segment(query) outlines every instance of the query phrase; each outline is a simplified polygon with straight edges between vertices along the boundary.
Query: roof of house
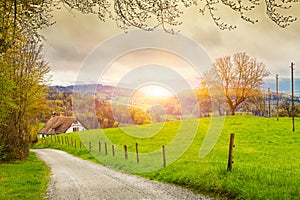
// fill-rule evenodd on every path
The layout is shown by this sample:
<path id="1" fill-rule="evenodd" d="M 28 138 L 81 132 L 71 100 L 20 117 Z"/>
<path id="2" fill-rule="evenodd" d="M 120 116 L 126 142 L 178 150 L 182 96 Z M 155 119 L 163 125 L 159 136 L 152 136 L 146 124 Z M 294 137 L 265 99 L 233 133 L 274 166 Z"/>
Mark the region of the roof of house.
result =
<path id="1" fill-rule="evenodd" d="M 77 118 L 61 116 L 52 116 L 47 122 L 42 129 L 39 130 L 38 133 L 39 134 L 53 135 L 56 134 L 65 133 L 68 129 L 74 123 L 78 123 L 78 122 Z"/>

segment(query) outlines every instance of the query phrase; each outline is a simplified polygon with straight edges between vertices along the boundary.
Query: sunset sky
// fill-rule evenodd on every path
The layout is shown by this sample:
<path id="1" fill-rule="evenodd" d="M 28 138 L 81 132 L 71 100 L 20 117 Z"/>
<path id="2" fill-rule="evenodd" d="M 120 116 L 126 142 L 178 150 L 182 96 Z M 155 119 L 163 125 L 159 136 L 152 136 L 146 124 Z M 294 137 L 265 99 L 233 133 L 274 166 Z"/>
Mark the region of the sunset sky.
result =
<path id="1" fill-rule="evenodd" d="M 228 10 L 220 14 L 227 23 L 237 25 L 237 29 L 232 31 L 220 31 L 208 15 L 204 16 L 198 13 L 198 8 L 189 8 L 184 10 L 184 14 L 181 19 L 184 24 L 174 28 L 179 30 L 181 35 L 194 41 L 206 52 L 207 56 L 211 59 L 211 63 L 218 57 L 229 55 L 238 52 L 245 52 L 249 55 L 266 64 L 267 68 L 271 73 L 270 78 L 274 78 L 277 73 L 281 79 L 290 76 L 290 67 L 291 62 L 295 62 L 295 76 L 300 78 L 300 46 L 300 8 L 299 3 L 294 5 L 294 9 L 289 12 L 299 18 L 296 22 L 284 29 L 280 28 L 267 18 L 263 9 L 263 5 L 252 15 L 260 21 L 254 25 L 241 20 L 239 16 Z M 94 51 L 97 46 L 101 46 L 104 41 L 108 41 L 112 38 L 119 34 L 130 34 L 116 27 L 115 22 L 108 20 L 105 22 L 100 22 L 96 16 L 88 15 L 83 15 L 75 11 L 70 12 L 63 8 L 53 12 L 55 24 L 41 32 L 48 39 L 44 42 L 45 52 L 45 57 L 52 69 L 51 73 L 52 79 L 51 85 L 70 85 L 75 83 L 85 62 Z M 148 50 L 143 49 L 133 52 L 125 52 L 112 59 L 110 65 L 106 66 L 105 75 L 98 76 L 101 83 L 118 84 L 123 77 L 130 74 L 132 70 L 138 67 L 145 66 L 152 64 L 165 66 L 181 75 L 193 88 L 198 84 L 199 72 L 195 72 L 195 67 L 191 66 L 188 60 L 184 60 L 179 54 L 175 55 L 169 52 L 158 50 Z M 99 53 L 97 59 L 101 60 L 110 52 L 116 51 L 107 47 L 107 52 Z M 125 41 L 122 45 L 129 43 L 136 41 Z M 148 74 L 149 77 L 157 76 L 157 74 Z M 174 79 L 172 83 L 176 85 L 176 80 Z M 182 82 L 178 81 L 178 87 Z M 93 74 L 90 70 L 88 73 Z"/>

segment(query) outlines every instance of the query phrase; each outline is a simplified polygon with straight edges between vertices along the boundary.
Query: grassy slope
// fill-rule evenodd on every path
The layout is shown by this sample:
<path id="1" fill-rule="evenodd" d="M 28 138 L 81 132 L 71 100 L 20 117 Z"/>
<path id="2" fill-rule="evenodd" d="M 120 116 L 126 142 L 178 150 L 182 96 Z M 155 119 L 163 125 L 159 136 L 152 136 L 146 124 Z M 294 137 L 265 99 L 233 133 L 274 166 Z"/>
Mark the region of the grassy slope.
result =
<path id="1" fill-rule="evenodd" d="M 186 185 L 198 191 L 205 191 L 209 193 L 224 195 L 239 199 L 295 199 L 300 198 L 300 154 L 298 153 L 300 149 L 300 130 L 293 134 L 290 130 L 290 119 L 286 118 L 282 119 L 278 122 L 273 119 L 250 117 L 229 117 L 226 121 L 221 137 L 213 150 L 208 156 L 203 159 L 196 157 L 203 139 L 200 133 L 189 151 L 175 163 L 166 169 L 146 174 L 146 176 L 163 181 Z M 231 132 L 235 133 L 235 141 L 233 170 L 230 174 L 226 172 L 228 150 L 229 136 Z"/>
<path id="2" fill-rule="evenodd" d="M 49 170 L 47 166 L 41 161 L 37 159 L 36 155 L 30 152 L 30 156 L 25 160 L 12 163 L 8 164 L 0 164 L 0 199 L 6 199 L 4 200 L 15 199 L 27 199 L 34 200 L 43 199 L 46 192 L 47 186 L 49 179 Z"/>
<path id="3" fill-rule="evenodd" d="M 200 119 L 200 125 L 192 144 L 186 152 L 175 162 L 162 169 L 139 174 L 148 178 L 181 185 L 191 188 L 196 192 L 205 193 L 215 197 L 219 196 L 240 199 L 298 199 L 300 196 L 300 156 L 299 152 L 300 148 L 300 131 L 296 128 L 295 134 L 291 130 L 291 120 L 288 118 L 282 118 L 277 122 L 275 118 L 245 117 L 227 117 L 220 138 L 212 151 L 204 158 L 199 158 L 199 151 L 210 123 L 210 119 Z M 145 127 L 132 127 L 108 129 L 104 131 L 107 137 L 120 149 L 116 151 L 116 156 L 112 157 L 110 152 L 105 156 L 103 149 L 104 138 L 99 135 L 99 130 L 92 130 L 81 134 L 81 138 L 88 148 L 88 141 L 92 141 L 92 151 L 96 158 L 102 162 L 108 163 L 112 166 L 124 170 L 135 169 L 147 162 L 146 157 L 141 159 L 140 164 L 135 164 L 135 157 L 130 154 L 128 161 L 125 161 L 122 150 L 124 143 L 128 146 L 129 151 L 134 151 L 136 141 L 140 147 L 140 152 L 150 152 L 161 149 L 161 145 L 170 143 L 176 134 L 180 126 L 184 126 L 188 130 L 192 129 L 195 120 L 189 120 L 185 122 L 178 121 L 161 124 L 157 124 L 149 129 L 152 130 L 162 128 L 157 134 L 150 136 Z M 40 144 L 39 147 L 49 147 L 60 148 L 72 153 L 89 159 L 93 157 L 84 149 L 79 150 L 78 145 L 76 150 L 66 145 L 63 146 L 54 144 L 54 140 L 45 144 Z M 229 136 L 231 132 L 235 133 L 235 142 L 233 172 L 226 172 L 228 151 Z M 153 165 L 157 164 L 161 165 L 161 155 L 156 158 L 151 160 Z M 98 140 L 102 141 L 102 151 L 98 154 Z M 76 138 L 77 144 L 79 140 L 78 135 L 71 133 L 68 137 Z M 167 159 L 172 156 L 168 151 L 167 147 Z M 296 125 L 300 123 L 300 119 L 296 118 Z M 109 149 L 111 144 L 107 140 Z M 181 140 L 184 144 L 185 137 Z M 185 134 L 191 134 L 187 130 Z"/>

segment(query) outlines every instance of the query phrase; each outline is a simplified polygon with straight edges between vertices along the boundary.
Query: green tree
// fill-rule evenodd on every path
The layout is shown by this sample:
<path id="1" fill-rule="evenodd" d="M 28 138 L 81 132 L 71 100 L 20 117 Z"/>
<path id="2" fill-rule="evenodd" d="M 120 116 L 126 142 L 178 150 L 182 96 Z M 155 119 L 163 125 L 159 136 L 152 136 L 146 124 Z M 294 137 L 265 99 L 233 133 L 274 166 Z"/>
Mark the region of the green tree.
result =
<path id="1" fill-rule="evenodd" d="M 47 88 L 45 84 L 46 79 L 45 75 L 49 72 L 49 68 L 45 62 L 42 59 L 40 55 L 42 49 L 40 45 L 33 41 L 28 41 L 25 39 L 15 43 L 14 47 L 7 50 L 6 53 L 1 56 L 1 60 L 7 64 L 11 70 L 8 71 L 9 81 L 13 84 L 10 92 L 5 94 L 5 97 L 10 99 L 14 104 L 10 104 L 9 101 L 2 101 L 2 103 L 6 102 L 7 106 L 5 113 L 5 119 L 2 118 L 5 122 L 0 131 L 2 136 L 1 141 L 1 146 L 3 147 L 0 153 L 0 160 L 21 159 L 28 156 L 29 151 L 28 147 L 30 140 L 30 134 L 31 125 L 35 122 L 35 118 L 45 106 L 45 96 Z"/>
<path id="2" fill-rule="evenodd" d="M 19 35 L 25 36 L 25 34 L 27 39 L 36 40 L 41 40 L 41 35 L 39 34 L 39 30 L 44 27 L 52 25 L 53 23 L 51 20 L 51 12 L 56 4 L 54 1 L 34 0 L 2 0 L 0 3 L 0 53 L 6 52 L 6 51 L 14 46 L 17 41 Z"/>
<path id="3" fill-rule="evenodd" d="M 42 49 L 40 45 L 33 41 L 28 41 L 25 39 L 15 43 L 14 47 L 7 50 L 0 58 L 7 65 L 6 70 L 9 80 L 5 80 L 11 83 L 11 89 L 4 95 L 2 90 L 0 94 L 4 96 L 10 101 L 2 101 L 1 104 L 5 104 L 7 109 L 5 111 L 5 118 L 1 117 L 4 122 L 1 128 L 1 143 L 2 149 L 0 153 L 0 160 L 21 159 L 28 156 L 29 151 L 28 147 L 30 140 L 30 134 L 31 125 L 35 122 L 35 118 L 45 105 L 45 96 L 47 88 L 45 84 L 46 79 L 45 75 L 49 72 L 49 68 L 45 62 L 42 59 L 40 54 Z"/>
<path id="4" fill-rule="evenodd" d="M 42 1 L 26 0 L 28 1 L 11 1 L 5 0 L 0 3 L 0 57 L 0 65 L 1 71 L 0 78 L 0 88 L 1 86 L 0 97 L 1 112 L 0 119 L 0 161 L 7 161 L 17 159 L 22 159 L 28 156 L 29 150 L 30 135 L 31 125 L 35 123 L 35 117 L 45 105 L 45 92 L 47 87 L 45 85 L 46 78 L 49 68 L 41 56 L 42 47 L 39 45 L 40 37 L 37 32 L 39 28 L 46 24 L 44 17 L 49 18 L 42 14 L 46 9 L 41 12 L 39 6 Z"/>

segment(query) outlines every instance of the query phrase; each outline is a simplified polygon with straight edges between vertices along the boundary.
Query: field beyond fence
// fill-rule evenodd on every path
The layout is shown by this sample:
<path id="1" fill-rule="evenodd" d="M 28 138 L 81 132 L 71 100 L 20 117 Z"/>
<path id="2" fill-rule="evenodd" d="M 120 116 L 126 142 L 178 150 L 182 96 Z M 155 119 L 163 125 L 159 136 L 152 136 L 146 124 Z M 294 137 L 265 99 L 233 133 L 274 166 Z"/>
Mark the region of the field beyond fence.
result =
<path id="1" fill-rule="evenodd" d="M 55 148 L 64 150 L 74 155 L 99 162 L 121 170 L 128 171 L 152 179 L 181 185 L 190 188 L 196 192 L 207 194 L 213 197 L 225 197 L 237 199 L 300 199 L 300 132 L 297 126 L 300 122 L 299 118 L 295 118 L 296 132 L 291 132 L 291 118 L 280 118 L 278 122 L 275 118 L 269 118 L 246 116 L 237 116 L 233 117 L 226 117 L 225 123 L 219 139 L 213 150 L 204 158 L 199 158 L 199 151 L 210 123 L 210 119 L 186 120 L 185 138 L 189 139 L 188 127 L 194 125 L 195 121 L 199 122 L 195 137 L 191 145 L 185 144 L 185 139 L 182 139 L 182 145 L 190 147 L 178 158 L 172 158 L 173 153 L 168 147 L 178 132 L 182 121 L 152 124 L 161 128 L 157 133 L 146 138 L 138 137 L 139 131 L 145 131 L 147 127 L 126 127 L 101 130 L 91 130 L 84 132 L 59 135 L 40 140 L 33 148 Z M 231 132 L 235 134 L 234 142 L 232 172 L 227 171 L 229 141 Z M 105 137 L 101 136 L 100 131 L 104 132 Z M 135 131 L 134 135 L 125 134 Z M 152 153 L 154 157 L 146 157 Z"/>

